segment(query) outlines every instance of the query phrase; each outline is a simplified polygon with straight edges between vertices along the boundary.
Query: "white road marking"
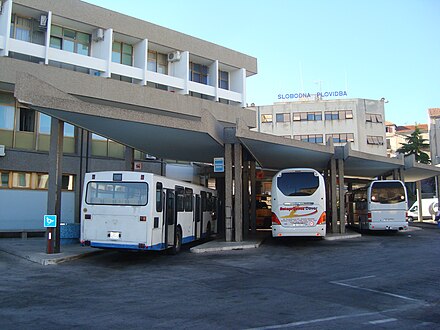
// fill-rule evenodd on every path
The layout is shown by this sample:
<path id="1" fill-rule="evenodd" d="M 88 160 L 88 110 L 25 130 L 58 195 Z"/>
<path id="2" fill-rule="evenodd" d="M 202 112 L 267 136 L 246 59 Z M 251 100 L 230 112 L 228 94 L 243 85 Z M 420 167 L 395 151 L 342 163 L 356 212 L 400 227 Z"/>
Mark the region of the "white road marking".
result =
<path id="1" fill-rule="evenodd" d="M 248 330 L 262 330 L 279 329 L 293 327 L 301 326 L 316 323 L 330 321 L 351 318 L 379 315 L 383 313 L 391 312 L 400 311 L 400 309 L 391 309 L 378 312 L 361 313 L 355 314 L 349 314 L 336 316 L 324 318 L 310 320 L 294 322 L 285 324 L 273 325 L 247 329 Z"/>
<path id="2" fill-rule="evenodd" d="M 368 323 L 373 324 L 379 324 L 391 322 L 396 321 L 398 320 L 394 318 L 387 318 L 389 319 L 385 319 L 373 321 L 368 322 Z"/>
<path id="3" fill-rule="evenodd" d="M 336 281 L 333 281 L 329 283 L 352 288 L 366 291 L 376 293 L 393 297 L 405 300 L 417 302 L 422 302 L 419 300 L 415 299 L 401 295 L 399 295 L 383 291 L 376 290 L 362 287 Z"/>
<path id="4" fill-rule="evenodd" d="M 370 278 L 373 278 L 377 276 L 374 275 L 368 275 L 370 276 L 366 276 L 353 278 L 343 280 L 335 281 L 333 282 L 346 282 L 358 280 Z M 333 283 L 332 281 L 331 283 Z"/>

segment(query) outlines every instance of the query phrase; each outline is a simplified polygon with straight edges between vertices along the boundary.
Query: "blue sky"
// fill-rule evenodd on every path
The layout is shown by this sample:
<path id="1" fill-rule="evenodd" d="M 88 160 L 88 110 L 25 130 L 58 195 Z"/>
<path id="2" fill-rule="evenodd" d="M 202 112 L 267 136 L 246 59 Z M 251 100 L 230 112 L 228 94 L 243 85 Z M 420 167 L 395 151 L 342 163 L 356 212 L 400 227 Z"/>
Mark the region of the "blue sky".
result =
<path id="1" fill-rule="evenodd" d="M 440 107 L 440 0 L 301 0 L 224 0 L 220 1 L 200 0 L 183 1 L 179 0 L 154 1 L 150 0 L 86 0 L 91 3 L 135 17 L 239 51 L 258 58 L 258 74 L 247 79 L 247 102 L 259 105 L 267 105 L 278 101 L 278 94 L 319 91 L 320 85 L 322 91 L 347 91 L 349 98 L 379 99 L 384 97 L 389 101 L 385 106 L 385 119 L 400 125 L 428 122 L 427 108 Z"/>

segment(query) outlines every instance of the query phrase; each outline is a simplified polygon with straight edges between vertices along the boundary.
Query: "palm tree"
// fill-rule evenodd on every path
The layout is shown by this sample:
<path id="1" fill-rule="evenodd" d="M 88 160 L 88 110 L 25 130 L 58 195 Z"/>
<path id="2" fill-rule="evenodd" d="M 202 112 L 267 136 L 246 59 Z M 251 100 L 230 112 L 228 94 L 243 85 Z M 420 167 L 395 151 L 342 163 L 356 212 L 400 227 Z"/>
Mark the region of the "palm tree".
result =
<path id="1" fill-rule="evenodd" d="M 429 140 L 422 138 L 420 129 L 416 125 L 414 132 L 405 138 L 406 142 L 402 145 L 403 146 L 396 151 L 405 155 L 409 155 L 414 154 L 416 161 L 420 163 L 429 164 L 431 161 L 428 154 L 423 150 L 429 150 L 429 143 L 426 142 Z"/>

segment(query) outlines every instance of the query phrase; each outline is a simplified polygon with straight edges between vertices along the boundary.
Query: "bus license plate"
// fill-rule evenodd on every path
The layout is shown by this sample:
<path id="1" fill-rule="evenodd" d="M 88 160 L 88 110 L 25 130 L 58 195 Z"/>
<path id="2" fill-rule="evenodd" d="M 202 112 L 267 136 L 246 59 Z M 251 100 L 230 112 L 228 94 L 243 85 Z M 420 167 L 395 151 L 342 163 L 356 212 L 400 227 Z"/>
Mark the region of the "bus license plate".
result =
<path id="1" fill-rule="evenodd" d="M 120 239 L 120 232 L 110 232 L 109 234 L 109 238 L 114 240 L 116 239 Z"/>

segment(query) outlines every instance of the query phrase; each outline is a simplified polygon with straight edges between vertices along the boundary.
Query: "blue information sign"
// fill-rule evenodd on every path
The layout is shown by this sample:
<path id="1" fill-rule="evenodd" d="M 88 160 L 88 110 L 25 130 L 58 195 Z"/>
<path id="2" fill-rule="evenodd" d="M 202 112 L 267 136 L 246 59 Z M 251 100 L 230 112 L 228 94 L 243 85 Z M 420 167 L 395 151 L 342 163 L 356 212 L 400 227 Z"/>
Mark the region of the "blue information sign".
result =
<path id="1" fill-rule="evenodd" d="M 222 157 L 218 158 L 214 158 L 214 172 L 224 172 L 224 158 Z"/>
<path id="2" fill-rule="evenodd" d="M 57 216 L 55 215 L 44 215 L 44 227 L 56 227 L 57 221 Z"/>

